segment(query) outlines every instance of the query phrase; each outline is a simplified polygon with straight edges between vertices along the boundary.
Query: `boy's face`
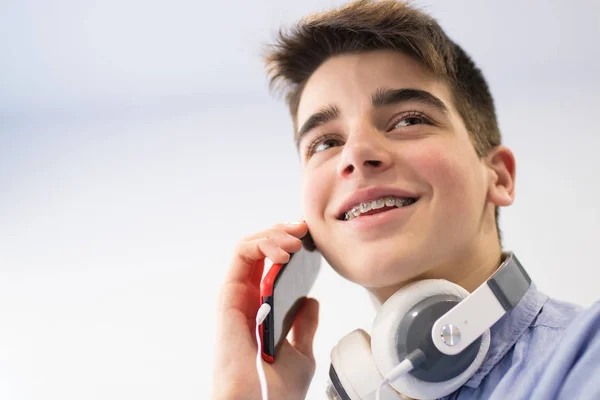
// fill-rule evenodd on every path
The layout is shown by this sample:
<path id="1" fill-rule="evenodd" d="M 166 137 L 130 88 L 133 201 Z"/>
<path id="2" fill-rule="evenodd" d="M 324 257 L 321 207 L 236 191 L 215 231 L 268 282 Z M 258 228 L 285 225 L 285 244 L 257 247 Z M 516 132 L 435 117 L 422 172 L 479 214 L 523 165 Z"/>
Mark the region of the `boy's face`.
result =
<path id="1" fill-rule="evenodd" d="M 512 200 L 512 193 L 499 193 L 494 160 L 478 157 L 463 122 L 453 104 L 447 85 L 410 57 L 394 51 L 381 50 L 372 52 L 337 56 L 329 59 L 316 70 L 305 86 L 297 113 L 302 164 L 302 194 L 303 214 L 317 246 L 330 265 L 345 278 L 369 288 L 389 287 L 442 270 L 448 272 L 475 258 L 482 258 L 485 247 L 498 242 L 493 213 L 494 205 L 508 205 Z M 383 198 L 395 206 L 379 208 L 350 220 L 343 220 L 343 216 L 354 204 Z M 417 199 L 412 205 L 408 198 Z"/>

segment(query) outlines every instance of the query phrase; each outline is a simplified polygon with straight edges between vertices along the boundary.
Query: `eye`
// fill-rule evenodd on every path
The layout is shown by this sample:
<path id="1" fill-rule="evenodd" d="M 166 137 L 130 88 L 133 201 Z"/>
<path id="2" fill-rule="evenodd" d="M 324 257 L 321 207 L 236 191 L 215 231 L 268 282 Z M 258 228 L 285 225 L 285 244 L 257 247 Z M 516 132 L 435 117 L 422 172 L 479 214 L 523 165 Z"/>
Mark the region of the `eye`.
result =
<path id="1" fill-rule="evenodd" d="M 321 152 L 340 144 L 342 142 L 338 138 L 331 135 L 325 135 L 315 139 L 308 147 L 308 157 L 318 152 Z"/>
<path id="2" fill-rule="evenodd" d="M 423 114 L 416 111 L 412 111 L 407 113 L 402 114 L 395 122 L 392 128 L 393 129 L 411 126 L 421 124 L 431 124 L 430 120 Z"/>

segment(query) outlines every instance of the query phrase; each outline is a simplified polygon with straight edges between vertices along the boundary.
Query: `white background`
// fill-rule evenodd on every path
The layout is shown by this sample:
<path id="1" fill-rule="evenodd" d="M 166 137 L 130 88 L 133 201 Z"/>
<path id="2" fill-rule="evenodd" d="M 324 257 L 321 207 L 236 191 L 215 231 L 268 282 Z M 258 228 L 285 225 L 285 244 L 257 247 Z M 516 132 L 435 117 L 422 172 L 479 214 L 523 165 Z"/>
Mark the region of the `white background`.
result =
<path id="1" fill-rule="evenodd" d="M 89 0 L 35 1 L 3 0 L 0 11 L 0 399 L 19 400 L 40 399 L 205 399 L 210 391 L 215 297 L 237 240 L 254 231 L 299 217 L 299 162 L 292 142 L 291 124 L 283 102 L 268 95 L 261 57 L 261 45 L 271 40 L 279 25 L 340 1 L 193 1 Z M 495 97 L 504 142 L 514 150 L 518 159 L 517 203 L 501 213 L 506 248 L 514 250 L 541 289 L 552 296 L 587 306 L 597 300 L 600 184 L 598 176 L 600 65 L 600 6 L 594 1 L 488 1 L 421 1 L 454 39 L 466 48 L 483 69 Z M 341 336 L 358 327 L 368 329 L 374 313 L 365 291 L 338 277 L 325 265 L 313 294 L 321 301 L 321 320 L 315 346 L 319 366 L 308 398 L 323 398 L 330 350 Z"/>

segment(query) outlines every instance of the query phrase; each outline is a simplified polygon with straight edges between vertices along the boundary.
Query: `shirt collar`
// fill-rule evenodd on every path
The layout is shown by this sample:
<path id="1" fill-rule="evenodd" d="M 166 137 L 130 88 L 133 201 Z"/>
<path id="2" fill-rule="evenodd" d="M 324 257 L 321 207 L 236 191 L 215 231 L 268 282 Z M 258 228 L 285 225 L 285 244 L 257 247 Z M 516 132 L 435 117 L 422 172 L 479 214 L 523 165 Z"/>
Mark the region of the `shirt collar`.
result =
<path id="1" fill-rule="evenodd" d="M 503 316 L 490 330 L 490 346 L 486 356 L 478 371 L 463 385 L 473 388 L 477 388 L 483 379 L 511 348 L 523 333 L 531 324 L 539 313 L 544 303 L 548 300 L 548 296 L 538 291 L 532 281 L 530 287 L 516 307 L 508 313 Z"/>

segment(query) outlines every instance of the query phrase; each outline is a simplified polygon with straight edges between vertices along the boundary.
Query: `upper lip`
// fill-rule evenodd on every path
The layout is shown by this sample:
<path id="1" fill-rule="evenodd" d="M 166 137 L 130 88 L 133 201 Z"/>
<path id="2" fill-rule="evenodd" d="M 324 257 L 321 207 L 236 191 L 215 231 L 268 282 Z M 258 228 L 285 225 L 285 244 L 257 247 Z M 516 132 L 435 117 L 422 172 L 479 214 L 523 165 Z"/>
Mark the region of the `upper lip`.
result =
<path id="1" fill-rule="evenodd" d="M 361 203 L 368 202 L 389 196 L 392 197 L 399 197 L 416 198 L 420 197 L 416 193 L 394 187 L 375 186 L 373 187 L 363 188 L 355 191 L 343 201 L 337 209 L 336 216 L 338 219 L 343 218 L 344 214 L 353 208 Z"/>

